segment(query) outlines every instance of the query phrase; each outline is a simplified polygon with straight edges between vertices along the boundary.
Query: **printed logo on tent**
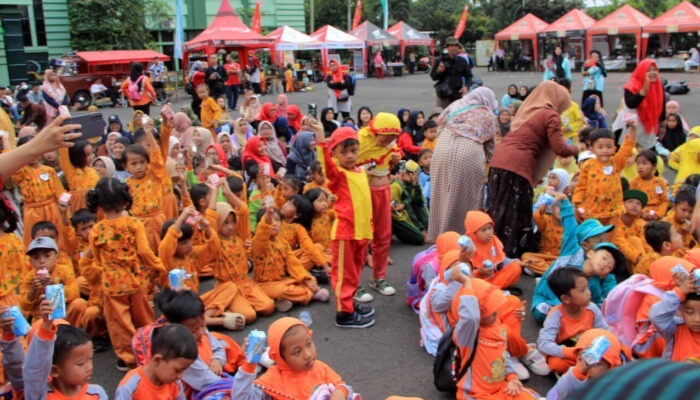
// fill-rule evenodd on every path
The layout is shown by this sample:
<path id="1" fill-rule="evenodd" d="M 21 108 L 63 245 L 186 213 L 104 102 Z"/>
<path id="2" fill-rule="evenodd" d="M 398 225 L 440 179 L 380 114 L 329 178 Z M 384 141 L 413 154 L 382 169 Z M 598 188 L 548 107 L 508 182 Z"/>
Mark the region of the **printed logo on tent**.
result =
<path id="1" fill-rule="evenodd" d="M 382 33 L 380 29 L 377 29 L 373 31 L 372 30 L 371 35 L 376 39 L 387 39 L 387 36 Z"/>
<path id="2" fill-rule="evenodd" d="M 626 18 L 626 14 L 625 13 L 621 13 L 617 15 L 617 19 L 622 19 Z"/>
<path id="3" fill-rule="evenodd" d="M 418 34 L 412 29 L 407 31 L 406 36 L 409 38 L 420 38 L 422 37 Z"/>
<path id="4" fill-rule="evenodd" d="M 212 34 L 218 32 L 233 32 L 248 33 L 252 31 L 248 28 L 246 27 L 215 27 L 217 28 L 208 29 L 203 32 L 207 34 Z"/>
<path id="5" fill-rule="evenodd" d="M 681 17 L 685 15 L 685 10 L 679 10 L 674 13 L 675 18 L 676 17 Z"/>

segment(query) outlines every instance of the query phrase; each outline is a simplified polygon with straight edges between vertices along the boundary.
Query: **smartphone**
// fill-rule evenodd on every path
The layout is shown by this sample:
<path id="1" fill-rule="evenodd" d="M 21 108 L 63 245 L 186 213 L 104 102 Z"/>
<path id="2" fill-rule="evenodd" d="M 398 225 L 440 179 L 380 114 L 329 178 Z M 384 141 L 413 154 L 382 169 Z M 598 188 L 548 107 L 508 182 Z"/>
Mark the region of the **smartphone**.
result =
<path id="1" fill-rule="evenodd" d="M 308 104 L 308 114 L 315 119 L 316 117 L 317 119 L 317 105 L 313 103 L 309 103 L 311 104 Z"/>
<path id="2" fill-rule="evenodd" d="M 62 125 L 75 124 L 81 125 L 82 127 L 70 133 L 81 132 L 82 136 L 72 141 L 80 141 L 103 136 L 105 131 L 106 125 L 102 113 L 92 113 L 84 115 L 72 117 L 64 121 Z"/>

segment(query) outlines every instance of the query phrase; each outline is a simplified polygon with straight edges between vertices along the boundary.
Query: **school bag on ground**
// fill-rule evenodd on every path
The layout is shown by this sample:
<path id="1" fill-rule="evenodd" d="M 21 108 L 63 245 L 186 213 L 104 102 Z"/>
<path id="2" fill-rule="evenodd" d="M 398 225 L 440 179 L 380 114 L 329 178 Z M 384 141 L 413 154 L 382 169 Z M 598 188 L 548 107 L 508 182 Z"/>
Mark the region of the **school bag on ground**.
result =
<path id="1" fill-rule="evenodd" d="M 139 84 L 143 81 L 144 77 L 142 74 L 135 82 L 131 82 L 131 79 L 128 88 L 129 98 L 133 101 L 139 101 L 142 99 L 143 93 L 143 87 L 139 88 Z"/>
<path id="2" fill-rule="evenodd" d="M 413 308 L 416 313 L 418 313 L 419 305 L 426 292 L 427 286 L 431 283 L 423 281 L 423 271 L 427 268 L 431 268 L 435 271 L 435 275 L 437 275 L 439 271 L 439 264 L 437 258 L 437 253 L 436 246 L 433 245 L 427 249 L 420 252 L 414 256 L 412 264 L 410 279 L 407 283 L 407 291 L 406 300 L 407 304 Z"/>
<path id="3" fill-rule="evenodd" d="M 662 290 L 653 285 L 653 280 L 642 274 L 635 274 L 630 277 L 616 286 L 608 295 L 602 306 L 602 312 L 604 317 L 612 332 L 617 335 L 623 345 L 631 347 L 638 341 L 637 325 L 636 315 L 641 304 L 647 294 L 661 298 L 663 294 Z"/>
<path id="4" fill-rule="evenodd" d="M 479 341 L 478 329 L 470 356 L 466 363 L 462 366 L 459 348 L 454 342 L 453 337 L 454 327 L 449 327 L 440 340 L 433 366 L 434 384 L 439 391 L 455 393 L 457 389 L 457 383 L 462 378 L 473 362 L 477 349 L 478 339 Z"/>

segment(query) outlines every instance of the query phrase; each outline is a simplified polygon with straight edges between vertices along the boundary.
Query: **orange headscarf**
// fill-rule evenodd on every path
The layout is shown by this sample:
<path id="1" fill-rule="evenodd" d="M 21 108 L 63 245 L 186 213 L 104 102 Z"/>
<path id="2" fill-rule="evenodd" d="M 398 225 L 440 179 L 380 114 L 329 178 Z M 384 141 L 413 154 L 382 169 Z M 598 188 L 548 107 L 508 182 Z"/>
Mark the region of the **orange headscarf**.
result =
<path id="1" fill-rule="evenodd" d="M 444 255 L 448 252 L 452 250 L 459 250 L 460 248 L 458 242 L 460 235 L 459 233 L 453 231 L 449 231 L 443 233 L 438 236 L 435 243 L 436 247 L 438 262 L 441 263 Z"/>
<path id="2" fill-rule="evenodd" d="M 676 286 L 671 269 L 680 264 L 690 273 L 694 267 L 692 263 L 686 260 L 670 256 L 664 256 L 651 264 L 649 272 L 650 278 L 654 281 L 653 284 L 660 289 L 665 290 L 671 290 Z"/>
<path id="3" fill-rule="evenodd" d="M 318 385 L 331 383 L 336 387 L 343 383 L 339 375 L 324 363 L 318 360 L 314 361 L 314 365 L 310 371 L 299 371 L 291 369 L 282 356 L 280 349 L 282 339 L 285 333 L 293 327 L 300 325 L 307 329 L 311 336 L 312 332 L 298 319 L 290 317 L 283 317 L 272 323 L 268 330 L 268 344 L 270 348 L 269 356 L 277 364 L 270 368 L 261 376 L 255 382 L 261 389 L 274 398 L 278 398 L 279 393 L 286 394 L 286 398 L 301 399 L 308 399 Z"/>
<path id="4" fill-rule="evenodd" d="M 443 283 L 448 284 L 449 282 L 444 278 L 445 272 L 451 265 L 458 261 L 461 251 L 462 250 L 450 250 L 443 256 L 441 262 L 440 260 L 440 265 L 439 269 L 438 276 L 439 281 Z"/>
<path id="5" fill-rule="evenodd" d="M 650 84 L 647 94 L 636 109 L 639 118 L 645 130 L 648 134 L 655 132 L 658 134 L 657 126 L 665 105 L 664 94 L 660 77 L 655 81 Z M 654 60 L 650 59 L 645 59 L 640 62 L 632 73 L 628 82 L 622 87 L 634 94 L 638 94 L 643 87 L 646 79 L 646 74 L 651 66 L 655 66 L 658 71 L 658 66 Z"/>
<path id="6" fill-rule="evenodd" d="M 575 347 L 575 350 L 584 350 L 590 346 L 597 337 L 604 336 L 609 340 L 610 346 L 603 355 L 602 359 L 609 363 L 613 368 L 621 365 L 622 361 L 620 357 L 620 352 L 622 351 L 622 347 L 618 338 L 611 332 L 605 329 L 595 328 L 586 331 L 581 335 Z"/>
<path id="7" fill-rule="evenodd" d="M 470 259 L 471 263 L 475 269 L 482 268 L 484 260 L 490 260 L 495 266 L 505 259 L 505 255 L 502 242 L 494 235 L 490 242 L 486 243 L 479 241 L 476 236 L 476 232 L 487 224 L 494 224 L 492 218 L 486 213 L 479 211 L 468 211 L 464 223 L 466 233 L 472 240 L 476 250 L 474 256 Z"/>
<path id="8" fill-rule="evenodd" d="M 505 304 L 506 300 L 505 293 L 496 286 L 484 280 L 476 278 L 472 278 L 471 281 L 474 294 L 476 296 L 479 303 L 479 308 L 481 317 L 488 317 L 498 310 Z"/>
<path id="9" fill-rule="evenodd" d="M 344 76 L 339 63 L 335 60 L 330 60 L 328 64 L 329 66 L 328 70 L 331 77 L 331 83 L 339 83 L 344 82 Z M 334 88 L 334 92 L 337 99 L 340 99 L 343 90 L 335 89 Z M 337 65 L 336 72 L 332 72 L 331 68 L 329 67 L 333 64 Z"/>
<path id="10" fill-rule="evenodd" d="M 693 263 L 696 268 L 700 268 L 700 248 L 696 248 L 686 252 L 685 259 Z"/>

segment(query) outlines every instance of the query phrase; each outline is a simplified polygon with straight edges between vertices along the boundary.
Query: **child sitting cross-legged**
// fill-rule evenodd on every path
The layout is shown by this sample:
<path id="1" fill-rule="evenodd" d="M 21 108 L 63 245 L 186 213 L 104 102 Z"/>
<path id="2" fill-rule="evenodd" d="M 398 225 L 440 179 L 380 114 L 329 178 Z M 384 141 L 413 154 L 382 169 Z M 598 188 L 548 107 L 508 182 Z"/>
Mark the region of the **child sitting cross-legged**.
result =
<path id="1" fill-rule="evenodd" d="M 575 345 L 582 333 L 591 328 L 598 328 L 609 329 L 600 310 L 591 300 L 591 292 L 588 286 L 588 279 L 584 272 L 576 268 L 566 267 L 555 271 L 547 277 L 548 284 L 555 295 L 560 299 L 561 303 L 550 310 L 544 322 L 544 326 L 540 331 L 537 343 L 538 350 L 547 357 L 548 364 L 555 373 L 563 374 L 572 366 L 576 365 Z"/>
<path id="2" fill-rule="evenodd" d="M 314 268 L 326 271 L 330 271 L 330 267 L 331 255 L 324 252 L 323 246 L 315 244 L 308 233 L 311 228 L 313 213 L 313 206 L 309 200 L 304 196 L 298 194 L 294 194 L 285 202 L 280 210 L 282 216 L 282 220 L 280 228 L 279 239 L 287 242 L 304 268 L 310 271 Z M 317 276 L 317 272 L 312 272 L 312 275 Z"/>
<path id="3" fill-rule="evenodd" d="M 683 248 L 686 250 L 693 248 L 697 243 L 691 231 L 691 226 L 690 219 L 696 204 L 695 192 L 696 188 L 687 188 L 683 186 L 676 194 L 674 202 L 671 210 L 666 216 L 665 221 L 669 222 L 682 237 L 683 241 Z"/>
<path id="4" fill-rule="evenodd" d="M 626 258 L 629 272 L 634 271 L 634 266 L 640 261 L 647 250 L 647 247 L 643 241 L 645 220 L 641 218 L 644 208 L 648 201 L 648 197 L 643 191 L 637 190 L 627 190 L 623 192 L 624 205 L 625 211 L 615 223 L 616 227 L 614 231 L 612 242 L 620 249 Z"/>
<path id="5" fill-rule="evenodd" d="M 645 253 L 636 264 L 633 271 L 636 274 L 640 274 L 649 275 L 650 265 L 662 257 L 673 255 L 676 251 L 682 248 L 682 237 L 669 222 L 661 221 L 651 221 L 646 224 L 644 228 L 644 235 L 646 243 L 654 250 Z"/>
<path id="6" fill-rule="evenodd" d="M 540 253 L 535 253 L 527 252 L 522 255 L 522 262 L 527 265 L 522 271 L 529 275 L 541 275 L 545 273 L 550 264 L 557 259 L 561 249 L 563 234 L 563 227 L 561 221 L 560 211 L 561 201 L 566 198 L 565 193 L 557 192 L 555 188 L 555 192 L 550 192 L 555 199 L 548 205 L 543 201 L 533 215 L 534 222 L 541 233 L 540 248 Z"/>
<path id="7" fill-rule="evenodd" d="M 428 214 L 425 205 L 425 201 L 419 186 L 417 185 L 420 168 L 418 164 L 412 160 L 407 161 L 402 161 L 399 165 L 399 171 L 398 178 L 393 181 L 390 186 L 391 190 L 392 210 L 392 231 L 401 242 L 413 245 L 420 245 L 424 244 L 427 237 Z"/>

